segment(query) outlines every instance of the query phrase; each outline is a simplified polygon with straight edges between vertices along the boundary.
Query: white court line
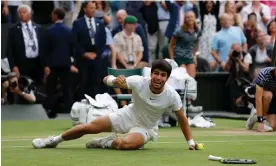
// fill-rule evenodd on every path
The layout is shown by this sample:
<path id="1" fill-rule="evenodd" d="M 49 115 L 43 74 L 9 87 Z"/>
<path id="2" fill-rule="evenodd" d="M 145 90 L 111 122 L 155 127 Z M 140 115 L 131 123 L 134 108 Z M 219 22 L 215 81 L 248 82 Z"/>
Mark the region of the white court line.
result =
<path id="1" fill-rule="evenodd" d="M 243 142 L 276 142 L 276 140 L 219 140 L 215 141 L 205 140 L 207 141 L 202 140 L 198 140 L 198 142 L 205 143 L 226 143 Z M 150 142 L 147 144 L 186 144 L 186 142 L 182 141 L 184 142 Z M 32 146 L 30 145 L 28 146 L 7 146 L 3 147 L 2 145 L 1 149 L 16 148 L 32 148 Z M 84 143 L 82 144 L 73 144 L 63 145 L 59 145 L 59 147 L 65 147 L 78 146 L 82 146 L 80 145 L 84 146 L 86 144 Z"/>
<path id="2" fill-rule="evenodd" d="M 31 138 L 32 137 L 27 137 L 23 136 L 21 137 L 15 137 L 3 139 L 2 138 L 1 142 L 11 142 L 26 141 L 30 141 L 36 138 L 47 138 L 47 135 L 46 137 L 44 136 L 35 136 Z M 195 137 L 228 137 L 245 136 L 276 136 L 276 135 L 256 135 L 252 134 L 254 135 L 199 135 L 195 135 Z M 183 136 L 157 136 L 160 138 L 183 138 Z M 100 137 L 89 137 L 89 139 L 98 138 Z"/>

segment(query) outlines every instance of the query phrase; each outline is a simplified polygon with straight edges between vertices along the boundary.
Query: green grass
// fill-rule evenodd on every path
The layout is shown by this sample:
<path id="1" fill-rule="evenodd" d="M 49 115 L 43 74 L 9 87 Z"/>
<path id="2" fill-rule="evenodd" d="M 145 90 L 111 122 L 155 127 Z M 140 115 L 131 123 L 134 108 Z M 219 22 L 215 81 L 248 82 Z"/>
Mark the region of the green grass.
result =
<path id="1" fill-rule="evenodd" d="M 201 151 L 191 151 L 187 150 L 187 144 L 179 128 L 160 129 L 159 134 L 160 137 L 157 143 L 148 143 L 144 150 L 132 151 L 122 151 L 103 149 L 85 149 L 85 143 L 93 137 L 106 135 L 106 133 L 98 135 L 89 135 L 77 140 L 62 143 L 55 149 L 33 149 L 31 143 L 32 139 L 38 137 L 46 137 L 49 135 L 56 135 L 71 127 L 71 121 L 67 120 L 31 121 L 2 121 L 2 166 L 42 166 L 46 165 L 53 166 L 57 165 L 66 166 L 122 166 L 141 166 L 163 166 L 167 165 L 180 166 L 209 166 L 224 165 L 220 163 L 206 160 L 209 154 L 231 158 L 247 158 L 256 160 L 259 166 L 276 166 L 276 133 L 258 133 L 254 131 L 249 131 L 243 130 L 245 121 L 214 119 L 217 127 L 206 129 L 193 128 L 194 139 L 198 142 L 205 144 L 205 150 Z"/>

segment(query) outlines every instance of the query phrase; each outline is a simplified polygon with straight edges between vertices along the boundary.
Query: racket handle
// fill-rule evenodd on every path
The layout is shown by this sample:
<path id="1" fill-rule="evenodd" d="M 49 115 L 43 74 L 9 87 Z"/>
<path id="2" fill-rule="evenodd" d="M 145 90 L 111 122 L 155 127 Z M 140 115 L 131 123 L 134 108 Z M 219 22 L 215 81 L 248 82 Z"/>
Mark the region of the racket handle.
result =
<path id="1" fill-rule="evenodd" d="M 209 155 L 208 158 L 210 160 L 219 161 L 223 159 L 222 157 L 212 156 L 214 155 Z"/>

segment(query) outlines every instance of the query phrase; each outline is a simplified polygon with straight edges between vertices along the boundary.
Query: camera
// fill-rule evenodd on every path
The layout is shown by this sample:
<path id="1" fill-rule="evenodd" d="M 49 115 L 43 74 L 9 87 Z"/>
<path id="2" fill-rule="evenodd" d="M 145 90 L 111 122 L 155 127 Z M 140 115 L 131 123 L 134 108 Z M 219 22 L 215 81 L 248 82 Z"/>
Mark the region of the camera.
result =
<path id="1" fill-rule="evenodd" d="M 235 51 L 233 51 L 232 56 L 235 57 L 235 58 L 240 56 L 241 54 L 241 52 Z"/>
<path id="2" fill-rule="evenodd" d="M 9 82 L 9 87 L 13 89 L 15 89 L 18 85 L 16 81 L 12 81 L 14 82 Z"/>

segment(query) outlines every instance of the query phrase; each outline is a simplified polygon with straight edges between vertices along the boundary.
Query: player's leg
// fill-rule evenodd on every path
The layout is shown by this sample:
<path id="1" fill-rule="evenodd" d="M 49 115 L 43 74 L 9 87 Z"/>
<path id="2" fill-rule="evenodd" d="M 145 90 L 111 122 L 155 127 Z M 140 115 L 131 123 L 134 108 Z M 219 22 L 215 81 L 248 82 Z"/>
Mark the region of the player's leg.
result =
<path id="1" fill-rule="evenodd" d="M 87 143 L 86 146 L 88 148 L 107 148 L 121 150 L 137 150 L 139 149 L 150 140 L 155 140 L 157 136 L 157 133 L 143 128 L 137 127 L 135 127 L 131 129 L 128 134 L 124 137 L 119 138 L 119 137 L 112 135 L 102 138 L 97 139 L 93 139 L 92 141 Z"/>
<path id="2" fill-rule="evenodd" d="M 266 117 L 269 109 L 270 105 L 273 95 L 271 91 L 264 90 L 263 95 L 262 101 L 263 105 L 263 117 Z M 266 120 L 265 120 L 262 126 L 259 126 L 258 129 L 260 131 L 270 131 L 274 130 L 272 128 Z"/>
<path id="3" fill-rule="evenodd" d="M 60 135 L 58 136 L 45 138 L 45 139 L 42 138 L 34 139 L 32 143 L 34 147 L 35 148 L 53 148 L 57 146 L 60 143 L 64 141 L 67 141 L 77 139 L 87 134 L 95 134 L 103 132 L 110 132 L 112 129 L 112 125 L 110 120 L 108 116 L 103 116 L 105 117 L 100 117 L 91 122 L 92 123 L 78 125 L 66 131 Z"/>
<path id="4" fill-rule="evenodd" d="M 268 114 L 267 118 L 267 122 L 268 122 L 270 126 L 273 130 L 274 132 L 276 129 L 276 114 Z"/>
<path id="5" fill-rule="evenodd" d="M 270 106 L 267 117 L 266 119 L 269 124 L 273 129 L 275 132 L 276 128 L 276 97 L 274 92 L 272 100 L 270 104 Z"/>
<path id="6" fill-rule="evenodd" d="M 126 136 L 121 138 L 118 138 L 112 142 L 112 148 L 119 150 L 137 150 L 143 146 L 146 143 L 144 137 L 141 133 L 131 133 Z"/>
<path id="7" fill-rule="evenodd" d="M 196 65 L 193 63 L 188 64 L 186 66 L 187 72 L 191 77 L 195 78 L 196 74 Z"/>

